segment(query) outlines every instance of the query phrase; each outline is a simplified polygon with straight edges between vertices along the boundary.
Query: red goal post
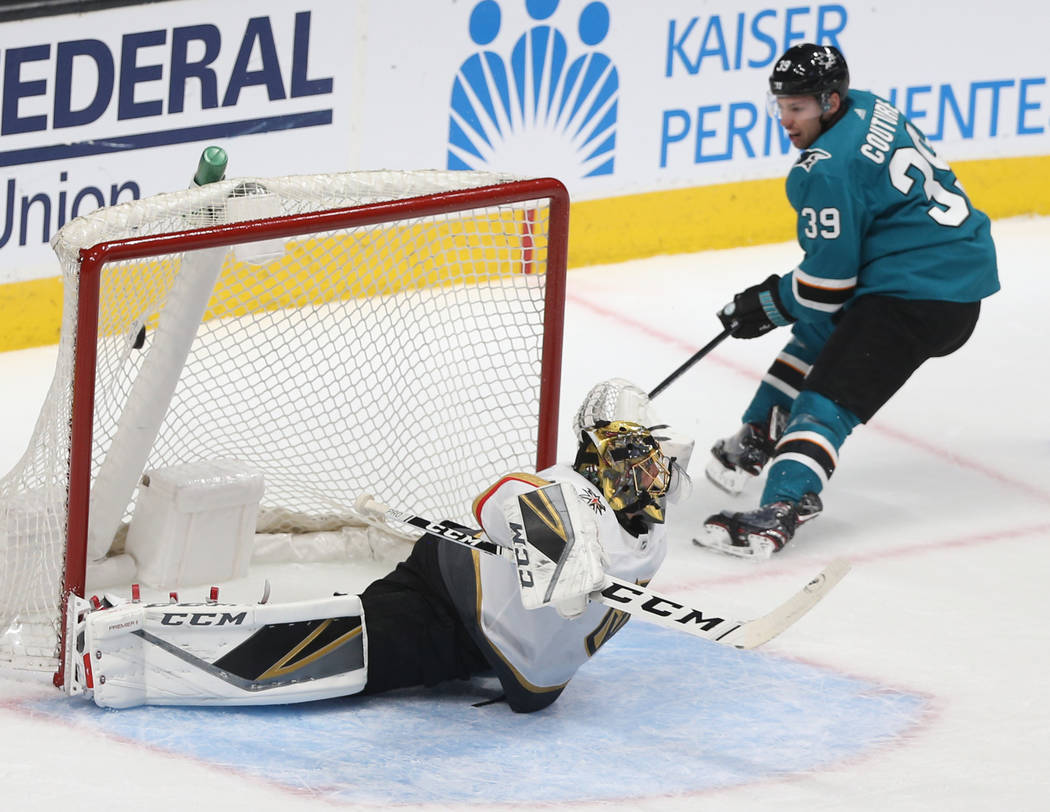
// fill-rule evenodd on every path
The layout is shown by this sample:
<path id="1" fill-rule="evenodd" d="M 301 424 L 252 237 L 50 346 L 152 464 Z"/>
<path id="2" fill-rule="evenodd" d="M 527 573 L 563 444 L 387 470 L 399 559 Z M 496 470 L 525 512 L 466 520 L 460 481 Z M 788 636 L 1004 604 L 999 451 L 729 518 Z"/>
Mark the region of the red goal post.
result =
<path id="1" fill-rule="evenodd" d="M 80 248 L 70 271 L 60 357 L 49 396 L 23 462 L 45 458 L 53 471 L 13 471 L 0 482 L 0 559 L 9 573 L 29 573 L 28 585 L 0 584 L 0 661 L 24 667 L 54 668 L 60 686 L 62 609 L 68 597 L 92 589 L 91 569 L 116 558 L 117 542 L 134 514 L 133 490 L 145 470 L 212 457 L 234 458 L 262 471 L 267 483 L 260 519 L 291 533 L 301 518 L 307 530 L 337 523 L 363 489 L 452 518 L 468 514 L 470 500 L 491 478 L 518 467 L 542 468 L 555 462 L 568 230 L 569 195 L 556 179 L 519 180 L 480 173 L 385 173 L 379 193 L 349 193 L 340 185 L 356 174 L 371 189 L 377 172 L 311 177 L 311 192 L 296 199 L 294 179 L 255 179 L 200 189 L 201 198 L 180 202 L 181 221 L 205 226 L 156 234 L 134 217 L 127 234 Z M 214 202 L 217 196 L 270 198 L 278 212 L 240 222 Z M 206 295 L 179 293 L 181 278 L 208 278 Z M 108 323 L 104 314 L 130 300 L 140 311 Z M 284 246 L 280 257 L 252 258 L 262 244 Z M 62 471 L 64 424 L 68 426 L 68 470 Z M 160 379 L 148 367 L 159 354 Z M 329 204 L 349 198 L 363 202 L 335 207 Z M 390 197 L 403 181 L 405 197 Z"/>

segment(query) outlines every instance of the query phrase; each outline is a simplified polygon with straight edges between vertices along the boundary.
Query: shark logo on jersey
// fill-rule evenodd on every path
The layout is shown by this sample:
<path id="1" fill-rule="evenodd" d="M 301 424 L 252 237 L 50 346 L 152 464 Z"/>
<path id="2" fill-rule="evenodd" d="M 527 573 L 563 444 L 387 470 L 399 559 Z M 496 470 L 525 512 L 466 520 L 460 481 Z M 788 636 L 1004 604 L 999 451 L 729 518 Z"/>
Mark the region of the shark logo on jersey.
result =
<path id="1" fill-rule="evenodd" d="M 581 502 L 594 511 L 598 515 L 604 514 L 606 507 L 598 493 L 588 487 L 583 492 L 578 494 Z"/>
<path id="2" fill-rule="evenodd" d="M 802 152 L 795 165 L 809 172 L 818 161 L 831 158 L 831 154 L 825 150 L 821 149 L 811 149 Z"/>

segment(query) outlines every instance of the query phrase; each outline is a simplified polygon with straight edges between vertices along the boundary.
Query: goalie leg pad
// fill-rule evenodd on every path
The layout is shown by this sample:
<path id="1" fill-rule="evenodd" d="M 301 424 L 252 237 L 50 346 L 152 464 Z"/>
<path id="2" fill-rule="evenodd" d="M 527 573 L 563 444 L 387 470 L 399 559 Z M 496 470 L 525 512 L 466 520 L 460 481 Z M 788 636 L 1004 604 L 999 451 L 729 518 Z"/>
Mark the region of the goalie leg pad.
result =
<path id="1" fill-rule="evenodd" d="M 86 662 L 91 687 L 86 691 L 100 707 L 124 708 L 143 704 L 164 705 L 248 705 L 293 703 L 349 695 L 363 690 L 367 677 L 367 640 L 363 611 L 358 596 L 348 595 L 318 600 L 279 604 L 179 604 L 147 605 L 131 603 L 89 613 L 83 621 L 83 637 L 78 639 L 76 657 Z"/>

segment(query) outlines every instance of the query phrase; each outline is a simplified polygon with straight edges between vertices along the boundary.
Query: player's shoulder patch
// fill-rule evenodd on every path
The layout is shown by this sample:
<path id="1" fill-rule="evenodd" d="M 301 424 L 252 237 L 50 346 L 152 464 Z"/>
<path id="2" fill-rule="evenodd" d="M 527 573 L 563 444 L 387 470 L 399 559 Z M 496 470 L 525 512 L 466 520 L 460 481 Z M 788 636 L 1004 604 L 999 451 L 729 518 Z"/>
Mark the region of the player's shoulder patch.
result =
<path id="1" fill-rule="evenodd" d="M 793 168 L 803 168 L 808 174 L 819 161 L 832 158 L 832 154 L 826 150 L 819 148 L 814 149 L 808 149 L 802 152 L 795 164 Z"/>
<path id="2" fill-rule="evenodd" d="M 577 491 L 580 502 L 590 509 L 597 515 L 601 515 L 606 512 L 607 504 L 601 495 L 591 487 L 587 487 L 582 492 Z"/>

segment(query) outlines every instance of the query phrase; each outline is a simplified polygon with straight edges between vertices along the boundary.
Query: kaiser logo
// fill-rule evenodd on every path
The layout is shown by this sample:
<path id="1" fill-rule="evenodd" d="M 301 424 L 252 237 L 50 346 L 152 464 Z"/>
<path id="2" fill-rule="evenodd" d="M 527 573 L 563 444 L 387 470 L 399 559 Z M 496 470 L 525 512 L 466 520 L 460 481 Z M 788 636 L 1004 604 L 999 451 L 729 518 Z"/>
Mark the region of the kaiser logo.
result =
<path id="1" fill-rule="evenodd" d="M 571 24 L 574 32 L 567 36 L 559 25 L 567 27 L 564 13 L 548 23 L 558 10 L 559 0 L 525 0 L 526 9 L 534 24 L 525 31 L 501 31 L 502 9 L 497 0 L 480 0 L 469 17 L 469 36 L 478 50 L 466 58 L 452 81 L 447 165 L 450 170 L 494 168 L 512 171 L 536 171 L 536 155 L 543 155 L 544 172 L 561 177 L 592 177 L 613 174 L 619 89 L 618 71 L 610 58 L 598 48 L 609 33 L 610 15 L 605 2 L 589 2 Z"/>

